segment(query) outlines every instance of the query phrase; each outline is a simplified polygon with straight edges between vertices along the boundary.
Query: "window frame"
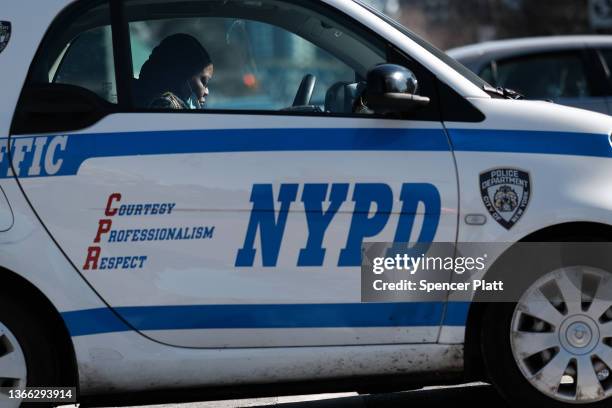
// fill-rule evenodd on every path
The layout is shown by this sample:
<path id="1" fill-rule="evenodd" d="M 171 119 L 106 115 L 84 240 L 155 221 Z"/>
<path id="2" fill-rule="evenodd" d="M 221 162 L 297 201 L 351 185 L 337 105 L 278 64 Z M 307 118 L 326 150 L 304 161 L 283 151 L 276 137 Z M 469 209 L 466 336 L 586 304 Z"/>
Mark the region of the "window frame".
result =
<path id="1" fill-rule="evenodd" d="M 249 24 L 253 24 L 271 27 L 276 32 L 282 32 L 287 35 L 298 38 L 303 44 L 313 48 L 316 53 L 320 51 L 327 54 L 333 59 L 335 64 L 339 64 L 346 71 L 346 75 L 341 78 L 336 78 L 333 83 L 342 81 L 349 82 L 357 82 L 365 79 L 366 68 L 363 64 L 358 67 L 353 66 L 346 60 L 306 38 L 287 28 L 283 25 L 277 25 L 263 19 L 254 19 L 247 17 L 239 16 L 235 17 L 229 16 L 220 16 L 222 17 L 192 14 L 192 17 L 176 17 L 172 16 L 167 18 L 156 16 L 152 19 L 142 20 L 133 20 L 127 21 L 131 31 L 132 24 L 150 21 L 156 23 L 166 21 L 174 21 L 183 19 L 187 21 L 192 20 L 200 20 L 203 24 L 207 23 L 206 19 L 219 20 L 225 20 L 225 22 L 241 20 Z M 290 105 L 277 106 L 279 107 L 259 108 L 255 109 L 249 108 L 244 109 L 228 107 L 226 108 L 213 108 L 206 106 L 203 111 L 221 111 L 244 112 L 251 111 L 268 112 L 280 112 L 292 106 Z M 141 100 L 139 104 L 133 103 L 133 109 L 139 111 L 151 111 L 158 112 L 162 110 L 158 108 L 148 109 Z M 387 47 L 381 45 L 376 51 L 380 51 L 381 48 L 385 50 L 384 56 L 379 56 L 381 61 L 388 61 L 389 53 Z M 308 113 L 327 116 L 329 113 L 321 112 L 311 112 L 307 110 L 304 112 Z M 134 37 L 130 37 L 130 51 L 134 46 Z M 298 90 L 299 81 L 289 85 L 295 85 L 294 91 Z M 213 58 L 215 66 L 215 72 L 219 71 L 216 60 Z M 260 66 L 262 61 L 255 61 L 255 66 Z M 178 30 L 172 30 L 189 33 L 183 30 L 177 25 Z M 270 96 L 269 92 L 261 94 L 261 96 Z M 140 61 L 136 61 L 136 67 L 140 66 Z M 236 101 L 240 102 L 240 96 L 236 96 Z M 295 98 L 295 92 L 291 97 L 291 101 Z M 158 43 L 162 38 L 156 38 Z M 371 51 L 373 55 L 379 53 Z M 288 110 L 290 114 L 295 111 Z M 215 77 L 211 80 L 214 84 Z M 207 48 L 211 44 L 207 42 Z M 135 77 L 137 71 L 133 71 Z M 323 88 L 317 87 L 318 91 Z M 304 74 L 312 72 L 305 71 Z M 356 72 L 357 69 L 363 72 Z M 280 102 L 275 99 L 275 103 Z M 329 89 L 325 86 L 325 90 Z M 223 90 L 222 86 L 219 89 Z"/>
<path id="2" fill-rule="evenodd" d="M 304 116 L 322 118 L 379 119 L 439 122 L 446 120 L 476 122 L 484 121 L 484 115 L 462 96 L 446 89 L 447 85 L 442 83 L 429 69 L 399 50 L 395 45 L 357 20 L 345 14 L 328 4 L 311 0 L 291 0 L 341 23 L 360 37 L 372 38 L 385 48 L 387 62 L 402 65 L 414 70 L 415 74 L 426 73 L 417 77 L 422 84 L 428 81 L 431 103 L 426 107 L 408 114 L 386 115 L 379 114 L 331 113 L 305 112 L 274 110 L 245 110 L 223 109 L 185 110 L 161 109 L 157 110 L 134 108 L 131 79 L 133 67 L 129 26 L 129 21 L 124 17 L 125 7 L 122 0 L 77 0 L 58 13 L 47 29 L 30 64 L 27 76 L 13 117 L 10 134 L 24 134 L 79 130 L 93 125 L 105 117 L 117 113 L 140 113 L 205 114 L 276 116 Z M 117 96 L 117 103 L 113 104 L 100 97 L 95 102 L 98 106 L 87 125 L 70 123 L 58 130 L 57 121 L 51 121 L 47 128 L 42 120 L 35 130 L 25 124 L 24 117 L 27 113 L 25 107 L 32 97 L 32 90 L 36 90 L 35 69 L 39 60 L 45 56 L 45 45 L 64 30 L 65 22 L 75 18 L 100 5 L 107 5 L 109 9 Z M 452 104 L 460 114 L 445 113 L 447 104 Z M 43 87 L 51 88 L 47 82 Z M 83 89 L 83 94 L 87 94 L 88 90 Z"/>
<path id="3" fill-rule="evenodd" d="M 110 8 L 112 37 L 113 41 L 113 51 L 115 63 L 115 70 L 118 104 L 122 111 L 131 111 L 133 104 L 133 99 L 131 83 L 132 79 L 125 72 L 133 73 L 133 67 L 129 28 L 129 23 L 124 17 L 124 6 L 120 0 L 107 0 Z M 124 46 L 128 43 L 128 47 Z"/>
<path id="4" fill-rule="evenodd" d="M 24 87 L 38 83 L 37 79 L 44 75 L 40 72 L 35 72 L 39 66 L 38 62 L 45 57 L 50 42 L 58 37 L 58 33 L 65 32 L 65 23 L 75 19 L 75 16 L 79 17 L 97 6 L 108 5 L 109 13 L 109 25 L 114 42 L 114 33 L 113 14 L 110 4 L 116 0 L 80 0 L 67 7 L 58 14 L 53 20 L 47 29 L 30 64 Z M 67 42 L 59 51 L 58 58 L 53 65 L 55 65 L 54 79 L 57 74 L 57 71 L 61 65 L 71 44 Z M 116 50 L 113 44 L 113 60 L 116 61 Z M 49 72 L 45 72 L 44 76 L 48 77 Z M 118 79 L 115 71 L 115 83 Z M 79 35 L 85 32 L 83 30 Z M 53 68 L 52 65 L 49 69 Z M 47 85 L 51 84 L 51 81 Z"/>
<path id="5" fill-rule="evenodd" d="M 417 112 L 406 115 L 396 115 L 392 116 L 379 114 L 366 114 L 318 112 L 285 111 L 281 110 L 238 109 L 219 109 L 187 110 L 161 109 L 152 109 L 135 107 L 130 90 L 124 93 L 129 96 L 130 106 L 126 112 L 133 113 L 164 113 L 187 114 L 220 114 L 274 116 L 307 116 L 321 118 L 362 118 L 367 119 L 376 118 L 421 121 L 419 120 L 432 121 L 432 115 L 430 111 L 425 115 L 421 115 Z M 369 37 L 375 39 L 385 50 L 385 60 L 397 62 L 396 47 L 383 37 L 356 20 L 346 15 L 329 5 L 311 0 L 280 0 L 288 3 L 297 4 L 305 8 L 311 9 L 332 19 L 337 18 L 341 20 L 344 27 L 348 27 L 360 37 Z M 125 51 L 129 53 L 129 65 L 125 61 L 122 70 L 116 76 L 122 75 L 125 80 L 132 80 L 125 77 L 125 70 L 128 66 L 132 69 L 129 73 L 133 73 L 133 67 L 131 63 L 131 42 L 129 38 L 129 20 L 123 18 L 124 11 L 116 16 L 122 20 L 114 21 L 121 25 L 121 33 L 127 33 L 128 37 L 123 43 L 129 45 Z M 430 95 L 431 102 L 429 106 L 438 110 L 437 93 Z M 408 56 L 406 61 L 400 61 L 406 66 L 412 64 Z M 422 69 L 427 71 L 431 77 L 435 79 L 434 75 L 422 65 Z M 119 0 L 108 0 L 120 3 L 123 10 L 125 4 Z M 420 81 L 431 80 L 417 77 Z M 430 89 L 435 88 L 435 84 L 431 84 Z M 293 34 L 300 35 L 292 31 L 288 31 Z M 442 120 L 436 116 L 437 121 Z"/>
<path id="6" fill-rule="evenodd" d="M 122 97 L 117 88 L 117 103 L 111 103 L 88 89 L 80 87 L 49 82 L 49 71 L 40 71 L 42 64 L 38 63 L 48 55 L 48 44 L 64 32 L 67 22 L 73 21 L 96 7 L 107 6 L 109 14 L 111 34 L 114 41 L 114 34 L 113 14 L 109 3 L 116 0 L 80 0 L 71 4 L 59 12 L 47 28 L 40 42 L 32 60 L 13 115 L 9 135 L 36 134 L 79 130 L 92 125 L 109 115 L 122 111 L 120 103 Z M 42 117 L 37 116 L 35 122 L 30 119 L 27 107 L 37 100 L 41 95 L 47 97 L 51 100 L 60 98 L 67 93 L 74 96 L 78 96 L 80 101 L 97 109 L 86 114 L 76 115 L 72 112 L 73 119 L 65 119 L 64 123 L 54 117 L 55 111 L 44 112 Z M 63 59 L 62 53 L 69 47 L 65 46 L 58 50 L 57 58 Z M 116 50 L 113 45 L 113 58 L 116 62 Z M 43 77 L 47 77 L 46 81 L 42 83 L 38 80 Z M 118 77 L 115 69 L 115 82 L 117 85 Z M 46 68 L 51 69 L 55 63 Z M 71 112 L 65 112 L 69 116 Z"/>

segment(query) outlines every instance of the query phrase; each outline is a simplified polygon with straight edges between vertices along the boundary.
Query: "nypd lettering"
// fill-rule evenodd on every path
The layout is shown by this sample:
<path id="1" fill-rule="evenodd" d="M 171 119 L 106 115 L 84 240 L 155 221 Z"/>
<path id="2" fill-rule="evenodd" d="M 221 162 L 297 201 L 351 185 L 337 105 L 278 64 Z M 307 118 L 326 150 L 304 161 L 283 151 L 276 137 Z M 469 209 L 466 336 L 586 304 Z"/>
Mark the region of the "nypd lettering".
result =
<path id="1" fill-rule="evenodd" d="M 237 251 L 235 267 L 253 267 L 256 253 L 255 242 L 257 235 L 260 239 L 261 257 L 263 267 L 276 267 L 291 206 L 298 198 L 298 184 L 282 184 L 275 200 L 272 184 L 255 184 L 252 188 L 251 196 L 252 208 L 243 247 Z M 369 183 L 355 185 L 351 199 L 353 203 L 352 217 L 345 247 L 337 254 L 339 267 L 359 266 L 361 262 L 361 247 L 364 240 L 376 237 L 386 226 L 391 215 L 394 202 L 393 189 L 388 184 Z M 322 266 L 327 252 L 323 245 L 325 234 L 342 204 L 348 200 L 349 184 L 305 184 L 300 199 L 304 206 L 304 212 L 291 213 L 291 216 L 306 216 L 308 237 L 306 243 L 297 256 L 297 266 L 302 267 Z M 424 243 L 433 242 L 439 224 L 441 209 L 441 200 L 439 192 L 434 185 L 423 183 L 403 184 L 400 194 L 401 210 L 395 234 L 394 242 L 409 242 L 419 203 L 424 206 L 426 215 L 417 242 Z"/>
<path id="2" fill-rule="evenodd" d="M 501 168 L 490 170 L 480 174 L 480 187 L 483 203 L 491 215 L 500 225 L 509 230 L 517 223 L 524 214 L 531 197 L 531 180 L 528 172 L 517 169 L 507 168 Z"/>
<path id="3" fill-rule="evenodd" d="M 64 157 L 68 144 L 68 136 L 57 136 L 51 137 L 44 136 L 40 137 L 27 137 L 11 138 L 9 147 L 7 143 L 0 143 L 0 177 L 12 177 L 13 175 L 23 177 L 37 177 L 58 175 L 64 163 Z M 10 150 L 10 157 L 7 151 L 8 147 Z"/>

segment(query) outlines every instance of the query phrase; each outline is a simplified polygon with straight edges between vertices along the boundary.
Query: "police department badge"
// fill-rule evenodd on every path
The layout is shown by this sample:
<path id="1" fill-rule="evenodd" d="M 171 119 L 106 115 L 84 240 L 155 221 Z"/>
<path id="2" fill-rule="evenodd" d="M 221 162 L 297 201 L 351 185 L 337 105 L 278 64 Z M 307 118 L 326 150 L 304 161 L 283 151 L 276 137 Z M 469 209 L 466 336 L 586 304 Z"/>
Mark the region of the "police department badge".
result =
<path id="1" fill-rule="evenodd" d="M 0 53 L 5 49 L 9 41 L 11 34 L 11 26 L 10 22 L 2 21 L 0 21 Z"/>
<path id="2" fill-rule="evenodd" d="M 523 215 L 530 199 L 531 193 L 531 182 L 529 173 L 521 170 L 509 168 L 501 168 L 487 171 L 480 175 L 480 188 L 484 204 L 491 215 L 500 225 L 509 230 L 516 224 Z"/>

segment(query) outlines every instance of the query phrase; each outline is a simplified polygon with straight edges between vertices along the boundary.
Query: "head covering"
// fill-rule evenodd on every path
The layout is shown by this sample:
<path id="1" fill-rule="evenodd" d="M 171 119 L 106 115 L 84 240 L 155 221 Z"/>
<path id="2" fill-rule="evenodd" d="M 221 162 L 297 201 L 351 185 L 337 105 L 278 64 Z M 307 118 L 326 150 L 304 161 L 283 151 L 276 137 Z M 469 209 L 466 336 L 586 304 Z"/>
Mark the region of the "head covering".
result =
<path id="1" fill-rule="evenodd" d="M 187 82 L 190 78 L 212 63 L 212 59 L 206 50 L 195 37 L 187 34 L 175 34 L 165 38 L 152 52 L 140 71 L 139 81 L 139 87 L 142 93 L 141 97 L 145 99 L 144 103 L 167 92 L 171 92 L 182 98 L 187 97 L 183 94 Z"/>

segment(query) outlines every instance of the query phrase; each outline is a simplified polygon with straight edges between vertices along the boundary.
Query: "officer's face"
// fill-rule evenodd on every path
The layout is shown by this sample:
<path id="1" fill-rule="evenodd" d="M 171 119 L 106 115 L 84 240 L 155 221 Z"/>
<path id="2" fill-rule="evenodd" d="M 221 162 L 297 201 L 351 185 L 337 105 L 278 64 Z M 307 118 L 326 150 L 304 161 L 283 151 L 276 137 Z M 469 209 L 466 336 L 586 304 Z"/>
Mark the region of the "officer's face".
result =
<path id="1" fill-rule="evenodd" d="M 206 101 L 206 97 L 209 95 L 208 84 L 213 75 L 214 69 L 212 63 L 206 67 L 200 72 L 193 76 L 190 80 L 190 84 L 191 88 L 195 94 L 198 99 L 199 103 L 203 106 Z"/>

